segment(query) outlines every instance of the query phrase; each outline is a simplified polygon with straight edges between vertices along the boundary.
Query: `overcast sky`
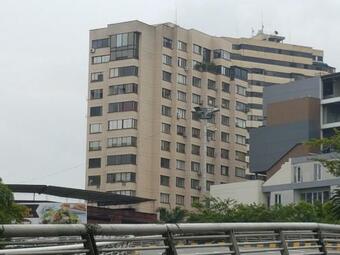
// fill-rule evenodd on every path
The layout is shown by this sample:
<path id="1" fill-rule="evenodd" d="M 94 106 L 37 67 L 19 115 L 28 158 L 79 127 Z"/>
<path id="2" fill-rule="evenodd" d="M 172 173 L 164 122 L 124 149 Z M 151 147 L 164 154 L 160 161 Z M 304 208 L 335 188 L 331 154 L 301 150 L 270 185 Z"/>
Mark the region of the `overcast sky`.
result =
<path id="1" fill-rule="evenodd" d="M 263 0 L 164 0 L 127 0 L 121 1 L 107 0 L 21 0 L 0 0 L 0 84 L 1 88 L 0 113 L 0 176 L 8 183 L 28 183 L 58 185 L 73 187 L 84 187 L 85 177 L 86 115 L 88 56 L 88 31 L 112 23 L 138 19 L 150 24 L 176 21 L 176 8 L 178 25 L 188 28 L 194 28 L 212 35 L 246 37 L 251 36 L 251 29 L 259 29 L 263 20 L 265 31 L 270 32 L 277 30 L 282 35 L 286 36 L 286 42 L 310 46 L 324 50 L 325 62 L 340 70 L 340 36 L 338 27 L 340 23 L 340 1 L 332 0 L 289 0 L 285 1 Z"/>

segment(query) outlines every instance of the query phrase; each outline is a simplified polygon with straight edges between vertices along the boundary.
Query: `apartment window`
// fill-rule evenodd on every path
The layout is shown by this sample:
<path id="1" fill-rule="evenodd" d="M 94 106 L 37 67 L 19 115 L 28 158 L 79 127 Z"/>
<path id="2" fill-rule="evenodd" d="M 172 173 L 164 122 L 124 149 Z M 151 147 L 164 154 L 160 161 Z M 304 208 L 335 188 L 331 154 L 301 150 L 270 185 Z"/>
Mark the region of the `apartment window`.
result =
<path id="1" fill-rule="evenodd" d="M 243 103 L 236 101 L 236 110 L 239 111 L 246 113 L 247 111 L 247 105 Z"/>
<path id="2" fill-rule="evenodd" d="M 193 52 L 197 54 L 202 55 L 202 47 L 198 45 L 194 44 L 193 45 Z"/>
<path id="3" fill-rule="evenodd" d="M 181 160 L 176 160 L 176 169 L 181 170 L 185 170 L 185 161 Z"/>
<path id="4" fill-rule="evenodd" d="M 314 164 L 314 179 L 315 181 L 320 180 L 321 180 L 321 164 L 315 163 Z"/>
<path id="5" fill-rule="evenodd" d="M 201 103 L 201 99 L 200 95 L 194 94 L 192 94 L 192 103 L 194 104 L 196 104 L 200 105 Z"/>
<path id="6" fill-rule="evenodd" d="M 200 155 L 200 146 L 196 145 L 192 145 L 192 154 L 195 155 Z"/>
<path id="7" fill-rule="evenodd" d="M 207 139 L 208 143 L 210 141 L 215 141 L 216 139 L 215 131 L 211 130 L 207 130 Z"/>
<path id="8" fill-rule="evenodd" d="M 176 152 L 183 153 L 185 153 L 185 144 L 181 143 L 176 143 Z"/>
<path id="9" fill-rule="evenodd" d="M 186 80 L 186 76 L 184 75 L 178 74 L 177 77 L 177 83 L 184 85 L 188 84 L 187 83 Z"/>
<path id="10" fill-rule="evenodd" d="M 230 84 L 223 82 L 222 83 L 222 91 L 228 93 L 230 93 Z"/>
<path id="11" fill-rule="evenodd" d="M 110 113 L 119 112 L 136 111 L 137 111 L 138 105 L 138 103 L 134 101 L 127 101 L 125 102 L 109 103 L 108 108 L 108 112 Z"/>
<path id="12" fill-rule="evenodd" d="M 240 119 L 241 118 L 236 118 L 235 126 L 241 128 L 246 128 L 246 120 Z"/>
<path id="13" fill-rule="evenodd" d="M 90 107 L 90 117 L 98 116 L 102 116 L 102 106 L 98 106 L 94 107 Z"/>
<path id="14" fill-rule="evenodd" d="M 178 57 L 178 61 L 176 62 L 178 62 L 178 66 L 185 69 L 187 66 L 187 60 L 183 58 Z"/>
<path id="15" fill-rule="evenodd" d="M 199 197 L 193 196 L 191 196 L 191 205 L 194 205 L 199 203 Z"/>
<path id="16" fill-rule="evenodd" d="M 115 34 L 111 36 L 111 60 L 118 60 L 125 59 L 138 58 L 139 42 L 139 32 L 131 32 L 127 33 Z"/>
<path id="17" fill-rule="evenodd" d="M 216 167 L 212 164 L 206 164 L 206 172 L 210 174 L 214 174 L 215 168 Z"/>
<path id="18" fill-rule="evenodd" d="M 215 157 L 215 149 L 211 147 L 207 147 L 207 152 L 206 153 L 208 157 Z"/>
<path id="19" fill-rule="evenodd" d="M 110 78 L 122 77 L 129 76 L 137 76 L 138 74 L 138 67 L 136 66 L 128 66 L 124 67 L 119 67 L 110 69 Z"/>
<path id="20" fill-rule="evenodd" d="M 180 177 L 176 177 L 176 187 L 183 188 L 185 187 L 185 179 Z"/>
<path id="21" fill-rule="evenodd" d="M 294 166 L 294 181 L 295 183 L 299 183 L 303 181 L 301 171 L 301 167 L 299 166 Z"/>
<path id="22" fill-rule="evenodd" d="M 200 190 L 200 181 L 196 179 L 191 179 L 191 188 L 193 189 Z"/>
<path id="23" fill-rule="evenodd" d="M 110 61 L 110 55 L 105 55 L 101 56 L 98 56 L 92 57 L 92 64 L 97 64 L 106 63 Z"/>
<path id="24" fill-rule="evenodd" d="M 201 85 L 201 79 L 197 77 L 193 76 L 192 79 L 192 86 L 199 87 L 200 89 Z"/>
<path id="25" fill-rule="evenodd" d="M 114 194 L 116 194 L 128 196 L 136 196 L 136 191 L 134 190 L 117 190 L 113 191 L 110 191 Z"/>
<path id="26" fill-rule="evenodd" d="M 238 167 L 236 167 L 235 170 L 235 176 L 245 178 L 246 177 L 245 170 L 245 169 Z"/>
<path id="27" fill-rule="evenodd" d="M 191 161 L 191 171 L 196 172 L 200 172 L 200 163 L 198 162 Z"/>
<path id="28" fill-rule="evenodd" d="M 172 79 L 171 78 L 172 74 L 170 72 L 162 71 L 162 77 L 163 81 L 171 82 Z"/>
<path id="29" fill-rule="evenodd" d="M 177 113 L 177 118 L 180 119 L 186 119 L 186 110 L 185 109 L 177 108 L 176 115 Z"/>
<path id="30" fill-rule="evenodd" d="M 166 151 L 170 151 L 170 142 L 168 141 L 161 140 L 161 150 Z"/>
<path id="31" fill-rule="evenodd" d="M 230 107 L 230 101 L 226 99 L 221 98 L 223 99 L 222 100 L 221 107 L 225 109 L 229 109 Z"/>
<path id="32" fill-rule="evenodd" d="M 208 79 L 208 89 L 213 90 L 217 90 L 216 83 L 215 81 Z"/>
<path id="33" fill-rule="evenodd" d="M 242 86 L 238 85 L 236 87 L 236 93 L 239 95 L 246 96 L 246 88 Z"/>
<path id="34" fill-rule="evenodd" d="M 221 132 L 221 141 L 227 143 L 229 143 L 230 139 L 230 137 L 229 133 L 223 132 Z"/>
<path id="35" fill-rule="evenodd" d="M 99 187 L 101 183 L 101 177 L 100 175 L 97 175 L 93 176 L 88 176 L 88 186 L 95 186 Z"/>
<path id="36" fill-rule="evenodd" d="M 171 107 L 166 106 L 162 105 L 161 112 L 163 116 L 166 116 L 171 117 Z"/>
<path id="37" fill-rule="evenodd" d="M 171 100 L 171 90 L 170 90 L 163 88 L 162 89 L 162 97 L 167 99 Z"/>
<path id="38" fill-rule="evenodd" d="M 192 128 L 192 137 L 199 138 L 200 138 L 200 129 L 194 128 Z"/>
<path id="39" fill-rule="evenodd" d="M 109 38 L 106 38 L 102 39 L 92 40 L 92 48 L 96 49 L 101 48 L 109 47 Z"/>
<path id="40" fill-rule="evenodd" d="M 223 149 L 221 149 L 221 158 L 225 159 L 229 159 L 229 150 Z"/>
<path id="41" fill-rule="evenodd" d="M 99 133 L 103 132 L 102 131 L 102 124 L 96 123 L 94 124 L 90 124 L 90 134 Z"/>
<path id="42" fill-rule="evenodd" d="M 138 85 L 134 83 L 129 83 L 127 84 L 122 84 L 109 86 L 109 95 L 117 95 L 121 94 L 138 93 Z"/>
<path id="43" fill-rule="evenodd" d="M 170 177 L 168 176 L 161 175 L 160 178 L 160 185 L 165 186 L 169 186 L 170 184 Z"/>
<path id="44" fill-rule="evenodd" d="M 136 147 L 137 145 L 137 138 L 135 137 L 130 136 L 127 136 L 123 137 L 118 137 L 108 138 L 107 140 L 107 144 L 108 148 L 123 147 L 127 147 L 132 146 Z"/>
<path id="45" fill-rule="evenodd" d="M 165 47 L 171 49 L 172 49 L 172 40 L 168 38 L 164 37 L 163 38 L 163 47 Z"/>
<path id="46" fill-rule="evenodd" d="M 136 173 L 130 172 L 121 172 L 119 173 L 113 173 L 107 174 L 107 183 L 111 183 L 128 182 L 136 182 Z"/>
<path id="47" fill-rule="evenodd" d="M 183 51 L 185 51 L 186 53 L 187 49 L 187 44 L 186 43 L 182 41 L 178 41 L 177 44 L 177 49 Z"/>
<path id="48" fill-rule="evenodd" d="M 246 137 L 241 135 L 236 134 L 236 143 L 239 144 L 246 145 Z"/>
<path id="49" fill-rule="evenodd" d="M 263 109 L 263 105 L 261 104 L 250 103 L 249 105 L 248 103 L 248 107 L 252 109 L 256 109 L 261 110 Z"/>
<path id="50" fill-rule="evenodd" d="M 123 154 L 121 155 L 108 155 L 107 158 L 107 165 L 120 165 L 131 164 L 136 165 L 136 155 L 132 154 Z"/>
<path id="51" fill-rule="evenodd" d="M 224 115 L 221 115 L 221 124 L 225 126 L 229 126 L 230 124 L 229 117 Z"/>
<path id="52" fill-rule="evenodd" d="M 103 81 L 103 72 L 94 72 L 96 73 L 91 73 L 91 82 L 96 82 Z"/>
<path id="53" fill-rule="evenodd" d="M 229 176 L 229 167 L 227 166 L 221 165 L 221 175 L 224 176 Z"/>
<path id="54" fill-rule="evenodd" d="M 207 102 L 208 106 L 212 106 L 215 107 L 216 105 L 216 99 L 213 97 L 208 96 L 207 98 Z"/>
<path id="55" fill-rule="evenodd" d="M 168 55 L 163 54 L 162 57 L 162 63 L 167 65 L 171 65 L 172 63 L 172 57 Z"/>
<path id="56" fill-rule="evenodd" d="M 184 201 L 185 197 L 181 195 L 177 195 L 176 193 L 176 205 L 184 205 Z"/>
<path id="57" fill-rule="evenodd" d="M 162 203 L 169 204 L 170 202 L 170 195 L 167 193 L 160 193 L 160 203 Z"/>
<path id="58" fill-rule="evenodd" d="M 101 158 L 91 158 L 90 157 L 89 162 L 88 168 L 100 168 L 101 166 Z"/>
<path id="59" fill-rule="evenodd" d="M 166 123 L 162 123 L 161 126 L 161 132 L 163 133 L 170 134 L 171 132 L 171 125 Z"/>
<path id="60" fill-rule="evenodd" d="M 91 90 L 90 93 L 90 98 L 91 100 L 98 99 L 102 99 L 103 97 L 103 89 L 93 89 L 95 90 Z"/>
<path id="61" fill-rule="evenodd" d="M 246 156 L 247 154 L 243 152 L 239 151 L 235 151 L 235 159 L 239 161 L 246 162 Z"/>
<path id="62" fill-rule="evenodd" d="M 186 93 L 181 91 L 177 91 L 177 100 L 184 102 L 186 102 Z"/>
<path id="63" fill-rule="evenodd" d="M 210 191 L 212 185 L 214 185 L 214 182 L 212 181 L 206 181 L 206 187 L 207 191 Z"/>
<path id="64" fill-rule="evenodd" d="M 117 130 L 122 129 L 137 128 L 137 120 L 135 119 L 122 119 L 120 120 L 112 120 L 108 121 L 108 130 Z"/>
<path id="65" fill-rule="evenodd" d="M 100 141 L 90 141 L 89 144 L 89 151 L 97 151 L 101 150 L 101 145 Z"/>
<path id="66" fill-rule="evenodd" d="M 169 169 L 170 167 L 170 159 L 165 158 L 161 158 L 160 162 L 160 166 L 163 168 L 165 168 Z"/>
<path id="67" fill-rule="evenodd" d="M 221 58 L 226 60 L 230 60 L 230 53 L 222 49 L 217 49 L 219 50 L 214 50 L 214 58 Z"/>
<path id="68" fill-rule="evenodd" d="M 255 115 L 248 115 L 247 117 L 249 121 L 263 121 L 263 116 Z"/>
<path id="69" fill-rule="evenodd" d="M 187 129 L 183 126 L 177 125 L 177 134 L 183 136 L 185 136 L 186 130 Z"/>
<path id="70" fill-rule="evenodd" d="M 281 205 L 281 194 L 275 194 L 275 205 Z"/>

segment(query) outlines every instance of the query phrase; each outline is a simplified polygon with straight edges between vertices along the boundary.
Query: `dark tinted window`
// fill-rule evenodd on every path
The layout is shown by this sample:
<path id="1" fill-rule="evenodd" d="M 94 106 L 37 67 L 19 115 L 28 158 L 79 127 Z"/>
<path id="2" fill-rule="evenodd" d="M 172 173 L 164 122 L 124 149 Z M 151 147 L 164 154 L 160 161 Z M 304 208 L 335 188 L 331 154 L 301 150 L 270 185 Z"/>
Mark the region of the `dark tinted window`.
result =
<path id="1" fill-rule="evenodd" d="M 102 106 L 97 106 L 95 107 L 91 107 L 90 110 L 90 115 L 91 117 L 96 116 L 101 116 L 102 114 Z"/>
<path id="2" fill-rule="evenodd" d="M 89 161 L 89 166 L 87 167 L 92 168 L 100 168 L 101 166 L 101 158 L 90 158 Z"/>
<path id="3" fill-rule="evenodd" d="M 120 112 L 133 111 L 137 111 L 137 109 L 138 103 L 134 101 L 129 101 L 125 102 L 121 102 L 113 103 L 109 103 L 109 108 L 108 112 Z"/>
<path id="4" fill-rule="evenodd" d="M 136 164 L 136 155 L 132 154 L 124 154 L 122 155 L 111 155 L 107 156 L 107 165 L 114 165 L 131 164 Z"/>
<path id="5" fill-rule="evenodd" d="M 99 48 L 109 47 L 109 39 L 107 38 L 102 39 L 92 40 L 92 48 L 96 49 Z"/>

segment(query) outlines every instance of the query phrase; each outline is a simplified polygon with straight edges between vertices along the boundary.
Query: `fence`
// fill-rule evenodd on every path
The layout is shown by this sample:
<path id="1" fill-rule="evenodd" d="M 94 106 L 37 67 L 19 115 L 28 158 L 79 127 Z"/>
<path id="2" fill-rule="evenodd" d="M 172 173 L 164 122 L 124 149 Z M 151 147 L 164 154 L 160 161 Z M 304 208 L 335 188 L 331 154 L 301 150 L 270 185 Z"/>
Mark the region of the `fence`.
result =
<path id="1" fill-rule="evenodd" d="M 340 254 L 340 225 L 335 225 L 311 223 L 202 223 L 200 224 L 143 224 L 139 225 L 127 224 L 85 225 L 78 224 L 70 225 L 0 225 L 0 254 L 87 254 L 91 255 L 104 254 L 164 254 L 168 255 L 187 254 L 211 255 L 224 254 L 281 254 L 285 255 L 294 254 L 306 254 L 310 255 L 323 254 Z"/>

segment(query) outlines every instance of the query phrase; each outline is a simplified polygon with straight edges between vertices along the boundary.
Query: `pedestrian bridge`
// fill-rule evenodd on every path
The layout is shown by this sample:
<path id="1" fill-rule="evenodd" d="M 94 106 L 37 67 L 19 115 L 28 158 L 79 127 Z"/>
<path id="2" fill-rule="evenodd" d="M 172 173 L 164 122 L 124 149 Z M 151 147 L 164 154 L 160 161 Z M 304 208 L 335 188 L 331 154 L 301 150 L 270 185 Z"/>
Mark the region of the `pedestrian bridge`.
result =
<path id="1" fill-rule="evenodd" d="M 119 224 L 85 225 L 81 224 L 59 225 L 0 225 L 0 254 L 87 254 L 92 255 L 103 254 L 114 255 L 143 254 L 147 255 L 160 254 L 174 255 L 179 254 L 195 254 L 199 255 L 224 254 L 282 254 L 286 255 L 293 254 L 307 254 L 311 255 L 322 254 L 340 254 L 340 225 L 309 223 L 204 223 L 188 224 Z"/>

